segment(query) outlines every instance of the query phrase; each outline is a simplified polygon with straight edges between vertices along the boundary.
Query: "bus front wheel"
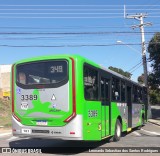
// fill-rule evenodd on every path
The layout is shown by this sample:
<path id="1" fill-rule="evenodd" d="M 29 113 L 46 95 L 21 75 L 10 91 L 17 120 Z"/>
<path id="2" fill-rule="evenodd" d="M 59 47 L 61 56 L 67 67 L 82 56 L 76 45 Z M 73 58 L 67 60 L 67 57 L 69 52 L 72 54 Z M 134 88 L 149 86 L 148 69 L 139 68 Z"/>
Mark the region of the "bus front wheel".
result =
<path id="1" fill-rule="evenodd" d="M 122 131 L 122 126 L 119 120 L 117 119 L 115 127 L 115 131 L 113 139 L 114 142 L 115 140 L 115 142 L 120 140 L 121 135 Z"/>

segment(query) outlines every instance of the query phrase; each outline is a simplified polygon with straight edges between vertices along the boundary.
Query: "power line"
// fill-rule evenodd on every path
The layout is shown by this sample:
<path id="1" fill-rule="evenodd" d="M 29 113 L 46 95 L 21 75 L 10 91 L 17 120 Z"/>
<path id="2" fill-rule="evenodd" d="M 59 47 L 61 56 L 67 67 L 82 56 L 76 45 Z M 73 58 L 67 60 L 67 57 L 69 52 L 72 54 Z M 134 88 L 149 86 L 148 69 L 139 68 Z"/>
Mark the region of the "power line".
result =
<path id="1" fill-rule="evenodd" d="M 0 7 L 9 6 L 9 7 L 16 6 L 21 7 L 19 6 L 29 7 L 27 6 L 36 7 L 43 6 L 47 7 L 51 7 L 55 6 L 58 7 L 56 6 L 70 7 L 76 7 L 74 6 L 83 7 L 122 7 L 125 5 L 0 5 Z M 160 6 L 160 5 L 127 5 L 125 6 L 134 7 L 139 7 L 137 6 L 141 7 L 144 6 L 142 7 L 146 6 L 144 7 L 148 6 L 146 7 L 150 6 L 148 7 L 152 6 L 156 6 L 156 7 Z"/>
<path id="2" fill-rule="evenodd" d="M 110 7 L 115 6 L 113 7 L 117 6 L 115 7 L 120 7 L 121 5 L 0 5 L 0 7 L 3 6 L 23 6 L 27 7 L 25 6 L 29 7 L 27 6 L 36 7 L 34 6 L 39 7 L 40 6 L 51 7 L 55 6 L 58 7 L 56 6 L 70 7 L 70 6 L 73 7 L 77 6 L 80 7 L 100 7 L 98 6 L 103 7 Z M 124 5 L 122 5 L 122 6 L 123 6 Z"/>
<path id="3" fill-rule="evenodd" d="M 92 19 L 97 18 L 102 19 L 102 18 L 106 19 L 109 18 L 107 19 L 118 18 L 123 18 L 123 16 L 120 16 L 120 13 L 18 13 L 16 14 L 17 13 L 13 13 L 9 15 L 14 15 L 12 16 L 4 16 L 1 14 L 0 18 L 3 19 L 3 18 L 8 19 L 24 19 L 22 18 L 27 19 L 53 19 L 51 18 L 59 19 L 57 18 L 62 19 L 78 19 L 83 18 L 81 19 L 90 18 Z M 149 15 L 148 17 L 156 18 L 160 17 L 160 15 Z M 81 15 L 89 15 L 87 16 L 79 16 Z M 27 16 L 20 16 L 22 15 L 29 15 Z M 50 16 L 45 16 L 45 15 L 47 14 Z M 19 16 L 13 16 L 15 15 L 21 15 Z M 37 16 L 32 16 L 31 15 L 35 15 Z M 65 15 L 66 16 L 61 16 L 61 15 Z M 68 15 L 72 15 L 73 16 L 68 16 Z M 40 15 L 42 16 L 38 16 L 37 15 Z M 121 15 L 123 15 L 122 12 Z M 42 15 L 44 15 L 43 17 Z M 109 16 L 106 16 L 107 15 Z"/>
<path id="4" fill-rule="evenodd" d="M 88 29 L 93 28 L 122 28 L 127 29 L 125 28 L 129 26 L 118 26 L 112 25 L 114 26 L 66 26 L 60 27 L 62 26 L 56 27 L 23 27 L 17 26 L 19 27 L 15 26 L 16 27 L 12 26 L 11 27 L 5 26 L 2 27 L 1 25 L 0 29 L 73 29 L 86 28 L 84 29 L 90 28 Z"/>
<path id="5" fill-rule="evenodd" d="M 5 14 L 9 15 L 7 14 L 15 15 L 13 14 L 18 15 L 39 15 L 37 14 L 43 15 L 41 14 L 47 15 L 45 14 L 51 15 L 55 15 L 53 14 L 58 15 L 56 14 L 61 15 L 65 15 L 63 14 L 67 15 L 70 14 L 68 15 L 73 14 L 73 15 L 76 14 L 77 15 L 86 14 L 90 15 L 91 14 L 95 15 L 98 14 L 96 15 L 103 14 L 101 15 L 105 14 L 103 15 L 110 14 L 114 15 L 119 14 L 124 14 L 122 13 L 94 13 L 96 12 L 92 13 L 94 12 L 90 13 L 86 12 L 87 13 L 82 12 L 84 13 L 74 12 L 72 13 L 0 13 L 0 16 L 2 14 L 6 15 Z"/>
<path id="6" fill-rule="evenodd" d="M 141 61 L 130 69 L 127 71 L 130 72 L 131 71 L 135 68 L 141 64 L 142 64 L 142 59 Z"/>
<path id="7" fill-rule="evenodd" d="M 97 18 L 101 19 L 119 18 L 123 18 L 123 16 L 120 16 L 124 14 L 124 9 L 123 5 L 119 6 L 119 5 L 0 5 L 1 9 L 0 10 L 1 19 L 5 18 L 12 19 L 22 19 L 20 18 L 27 19 L 53 19 L 51 18 L 60 19 L 97 19 Z M 160 17 L 159 12 L 152 12 L 155 11 L 159 11 L 160 9 L 160 8 L 156 8 L 160 6 L 160 5 L 126 5 L 127 7 L 128 14 L 134 14 L 133 11 L 144 11 L 148 12 L 148 7 L 154 6 L 154 8 L 153 9 L 149 9 L 149 11 L 152 11 L 149 16 L 150 17 L 154 18 L 158 18 Z M 25 15 L 60 15 L 58 16 L 23 16 Z M 57 11 L 55 12 L 34 12 L 36 11 Z M 22 11 L 20 12 L 3 12 L 5 11 Z M 78 16 L 80 15 L 91 15 L 89 16 Z M 15 7 L 13 8 L 3 8 L 5 7 Z M 33 8 L 26 8 L 26 7 L 35 7 Z M 13 16 L 15 15 L 22 15 L 20 16 Z M 42 8 L 36 8 L 38 7 L 44 7 Z M 75 15 L 73 16 L 67 16 L 69 15 Z M 15 8 L 16 7 L 21 7 L 21 8 Z M 25 6 L 25 8 L 22 8 L 23 6 Z M 24 11 L 29 11 L 27 12 L 22 12 Z M 57 8 L 57 7 L 61 7 L 62 8 Z M 10 15 L 11 16 L 6 16 L 6 15 Z M 65 15 L 66 16 L 61 16 L 61 15 Z M 43 8 L 46 7 L 48 8 Z M 59 11 L 61 12 L 56 12 Z M 81 11 L 83 12 L 78 12 Z M 95 16 L 90 16 L 93 15 Z M 97 16 L 100 15 L 102 16 Z"/>
<path id="8" fill-rule="evenodd" d="M 79 44 L 75 45 L 77 44 L 70 45 L 72 44 L 60 45 L 15 45 L 1 44 L 0 47 L 15 47 L 19 48 L 28 47 L 36 47 L 34 48 L 42 47 L 40 48 L 45 47 L 43 48 L 48 47 L 100 47 L 113 46 L 117 46 L 117 44 Z M 134 45 L 142 45 L 140 44 L 131 44 Z"/>
<path id="9" fill-rule="evenodd" d="M 95 34 L 93 35 L 98 34 L 141 34 L 140 32 L 136 32 L 124 31 L 97 31 L 99 32 L 95 31 L 97 32 L 0 32 L 0 35 L 6 35 L 4 34 L 9 35 L 25 35 L 23 34 L 28 35 L 26 34 L 31 35 L 31 34 L 36 35 L 40 35 L 38 34 L 42 35 L 45 34 L 49 35 L 50 34 L 66 35 L 70 34 L 68 35 L 73 34 L 71 35 L 75 34 L 77 35 L 80 34 L 80 35 L 83 34 L 83 35 L 87 34 L 91 35 L 89 34 Z M 151 34 L 156 32 L 147 31 L 149 32 L 147 32 L 145 33 Z"/>
<path id="10" fill-rule="evenodd" d="M 35 11 L 39 10 L 37 11 L 44 10 L 48 10 L 46 11 L 51 10 L 55 10 L 56 11 L 60 10 L 65 11 L 70 11 L 74 10 L 78 11 L 76 10 L 81 11 L 87 10 L 85 11 L 92 11 L 90 10 L 95 11 L 99 10 L 101 11 L 108 10 L 106 11 L 117 10 L 115 11 L 123 10 L 123 8 L 121 9 L 114 8 L 116 9 L 108 8 L 104 9 L 104 8 L 97 9 L 93 8 L 95 9 L 90 8 L 84 9 L 79 8 L 75 9 L 74 7 L 74 9 L 70 8 L 69 9 L 59 8 L 53 8 L 47 9 L 49 8 L 45 9 L 44 8 L 38 9 L 36 8 L 32 9 L 28 9 L 24 8 L 26 9 L 22 8 L 24 9 L 0 9 L 1 11 L 6 10 L 10 11 L 17 10 L 22 10 L 20 11 L 25 10 L 31 10 Z"/>
<path id="11" fill-rule="evenodd" d="M 10 45 L 6 44 L 2 45 L 4 44 L 0 45 L 0 47 L 15 47 L 19 48 L 28 47 L 36 47 L 34 48 L 42 47 L 40 48 L 45 47 L 43 48 L 48 47 L 98 47 L 113 46 L 117 46 L 117 44 L 86 44 L 72 45 L 67 44 L 69 45 L 65 44 L 67 45 Z"/>
<path id="12" fill-rule="evenodd" d="M 142 62 L 140 65 L 135 68 L 135 69 L 130 72 L 131 74 L 141 67 L 143 64 Z"/>
<path id="13" fill-rule="evenodd" d="M 59 11 L 57 10 L 64 11 L 86 11 L 84 10 L 89 11 L 96 11 L 100 10 L 101 11 L 106 11 L 104 10 L 109 11 L 113 11 L 111 10 L 119 11 L 123 11 L 123 7 L 122 9 L 112 8 L 108 8 L 104 9 L 104 8 L 97 9 L 93 8 L 95 9 L 90 8 L 84 9 L 78 8 L 74 9 L 68 8 L 70 9 L 58 8 L 54 9 L 56 8 L 47 9 L 49 8 L 45 9 L 45 8 L 36 9 L 38 8 L 30 9 L 25 9 L 27 8 L 23 9 L 25 8 L 21 9 L 8 9 L 4 8 L 6 9 L 0 9 L 0 11 L 19 11 L 17 10 L 22 11 L 30 10 L 28 11 L 32 10 L 34 11 L 38 11 L 42 10 L 40 11 L 48 10 L 46 11 L 52 10 Z M 135 8 L 137 9 L 127 9 L 127 11 L 138 11 L 136 10 L 141 11 L 139 10 L 144 11 L 146 11 L 144 10 L 148 11 L 147 9 L 149 8 L 137 8 L 139 9 Z M 156 9 L 156 8 L 148 10 L 151 11 L 159 11 L 159 8 Z"/>
<path id="14" fill-rule="evenodd" d="M 110 18 L 124 18 L 120 16 L 111 16 L 113 17 L 107 16 L 109 17 L 105 16 L 103 17 L 99 16 L 95 17 L 91 16 L 85 17 L 87 16 L 76 17 L 78 16 L 72 17 L 74 16 L 66 17 L 68 16 L 64 17 L 56 17 L 58 16 L 53 17 L 49 17 L 45 16 L 47 17 L 37 16 L 34 17 L 30 16 L 32 17 L 25 16 L 27 17 L 15 16 L 16 17 L 8 16 L 0 16 L 0 18 L 3 18 L 1 19 L 5 18 L 6 20 L 6 18 L 11 19 L 15 19 L 13 18 L 18 19 L 103 19 L 107 18 L 105 19 Z"/>

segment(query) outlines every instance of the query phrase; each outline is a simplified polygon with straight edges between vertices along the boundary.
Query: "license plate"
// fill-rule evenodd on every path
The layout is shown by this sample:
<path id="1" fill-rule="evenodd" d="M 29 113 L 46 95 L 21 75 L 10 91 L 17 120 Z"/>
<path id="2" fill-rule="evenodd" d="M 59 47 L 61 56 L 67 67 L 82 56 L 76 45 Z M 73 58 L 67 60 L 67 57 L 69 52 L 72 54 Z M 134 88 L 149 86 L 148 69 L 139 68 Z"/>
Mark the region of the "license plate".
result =
<path id="1" fill-rule="evenodd" d="M 48 124 L 47 121 L 40 120 L 36 122 L 36 125 L 42 126 L 46 126 Z"/>
<path id="2" fill-rule="evenodd" d="M 31 129 L 22 129 L 22 133 L 25 134 L 31 134 Z"/>

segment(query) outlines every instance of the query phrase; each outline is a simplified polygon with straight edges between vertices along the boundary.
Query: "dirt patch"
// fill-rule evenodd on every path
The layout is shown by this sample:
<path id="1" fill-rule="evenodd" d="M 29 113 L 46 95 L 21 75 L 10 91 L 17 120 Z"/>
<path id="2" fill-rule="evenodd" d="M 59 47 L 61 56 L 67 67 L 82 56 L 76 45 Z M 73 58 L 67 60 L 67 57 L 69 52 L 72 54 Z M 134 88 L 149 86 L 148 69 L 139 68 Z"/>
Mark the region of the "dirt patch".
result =
<path id="1" fill-rule="evenodd" d="M 11 128 L 11 105 L 9 100 L 6 100 L 0 99 L 0 126 L 4 126 L 4 128 L 9 129 Z M 0 130 L 2 129 L 1 127 Z"/>

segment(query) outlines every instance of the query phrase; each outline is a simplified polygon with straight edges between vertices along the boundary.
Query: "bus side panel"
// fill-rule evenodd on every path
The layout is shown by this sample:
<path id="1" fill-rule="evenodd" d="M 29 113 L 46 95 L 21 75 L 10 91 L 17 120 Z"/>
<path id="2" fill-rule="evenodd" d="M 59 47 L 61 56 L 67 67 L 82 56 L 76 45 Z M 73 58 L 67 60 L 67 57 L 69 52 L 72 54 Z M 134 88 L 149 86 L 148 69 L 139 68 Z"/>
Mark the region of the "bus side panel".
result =
<path id="1" fill-rule="evenodd" d="M 140 115 L 139 122 L 138 121 L 137 126 L 141 126 L 143 123 L 142 124 L 143 120 L 142 122 L 143 118 L 144 117 L 144 123 L 148 121 L 145 120 L 145 106 L 144 104 L 141 104 L 142 107 Z M 144 115 L 144 116 L 143 116 L 143 115 Z"/>
<path id="2" fill-rule="evenodd" d="M 136 127 L 140 120 L 141 116 L 142 104 L 133 103 L 132 106 L 132 127 Z"/>
<path id="3" fill-rule="evenodd" d="M 126 117 L 128 116 L 127 113 L 127 106 L 125 110 L 126 114 L 123 118 L 123 115 L 121 114 L 122 112 L 120 108 L 120 107 L 124 107 L 122 106 L 116 106 L 120 103 L 117 104 L 117 102 L 111 102 L 111 135 L 114 135 L 115 131 L 115 127 L 116 121 L 119 115 L 122 119 L 122 131 L 126 131 L 127 130 L 127 126 Z"/>
<path id="4" fill-rule="evenodd" d="M 83 118 L 83 122 L 82 124 L 83 130 L 82 128 L 83 134 L 83 140 L 101 140 L 101 103 L 98 101 L 89 101 L 85 100 L 84 91 L 84 66 L 85 60 L 81 59 L 77 60 L 76 61 L 76 113 L 78 114 L 82 114 Z M 80 70 L 81 69 L 83 70 Z"/>
<path id="5" fill-rule="evenodd" d="M 92 101 L 86 101 L 85 104 L 84 119 L 83 128 L 84 126 L 83 137 L 84 135 L 84 140 L 101 140 L 101 104 L 100 102 Z"/>
<path id="6" fill-rule="evenodd" d="M 120 112 L 120 115 L 122 119 L 122 132 L 125 131 L 127 131 L 128 125 L 128 108 L 127 103 L 117 103 L 118 108 Z"/>
<path id="7" fill-rule="evenodd" d="M 84 138 L 84 108 L 85 104 L 84 95 L 84 91 L 83 76 L 83 70 L 79 70 L 82 69 L 83 69 L 83 65 L 84 61 L 83 59 L 75 59 L 76 65 L 75 64 L 76 77 L 75 75 L 76 83 L 76 113 L 77 115 L 81 115 L 82 117 L 82 122 L 80 123 L 82 128 L 82 140 L 86 140 Z"/>
<path id="8" fill-rule="evenodd" d="M 141 105 L 141 109 L 138 111 L 140 111 L 139 115 L 139 119 L 138 122 L 137 122 L 135 127 L 141 126 L 142 124 L 142 117 L 144 114 L 144 120 L 145 118 L 145 114 L 144 105 L 143 104 L 139 104 Z"/>
<path id="9" fill-rule="evenodd" d="M 76 80 L 76 113 L 79 114 L 83 114 L 84 108 L 84 104 L 83 104 L 85 100 L 84 99 L 84 87 L 83 78 L 84 80 L 83 75 L 83 70 L 79 70 L 82 69 L 83 69 L 83 65 L 84 61 L 80 59 L 76 61 L 76 78 L 75 76 Z"/>

